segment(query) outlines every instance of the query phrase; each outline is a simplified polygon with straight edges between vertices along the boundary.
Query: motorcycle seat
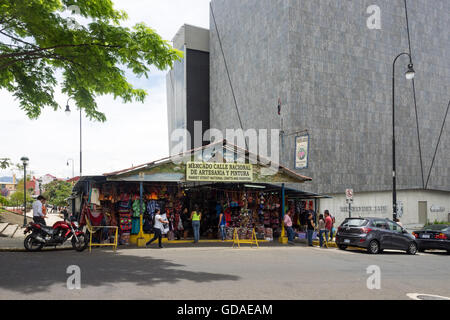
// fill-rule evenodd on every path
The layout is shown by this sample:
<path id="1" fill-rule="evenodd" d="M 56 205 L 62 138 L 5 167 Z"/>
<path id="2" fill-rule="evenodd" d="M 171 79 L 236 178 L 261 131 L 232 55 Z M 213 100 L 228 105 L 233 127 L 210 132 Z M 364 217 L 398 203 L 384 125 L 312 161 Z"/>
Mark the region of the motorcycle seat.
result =
<path id="1" fill-rule="evenodd" d="M 53 228 L 51 227 L 40 224 L 41 228 L 48 233 L 51 234 L 53 233 Z"/>

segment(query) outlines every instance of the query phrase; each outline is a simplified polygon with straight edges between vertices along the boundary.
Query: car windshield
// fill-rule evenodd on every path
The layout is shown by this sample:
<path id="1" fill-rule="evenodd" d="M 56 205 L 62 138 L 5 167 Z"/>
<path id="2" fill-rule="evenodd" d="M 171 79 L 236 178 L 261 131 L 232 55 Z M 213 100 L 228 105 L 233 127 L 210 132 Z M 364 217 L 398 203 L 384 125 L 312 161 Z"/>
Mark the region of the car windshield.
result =
<path id="1" fill-rule="evenodd" d="M 348 219 L 344 221 L 342 225 L 344 227 L 361 227 L 366 225 L 368 221 L 364 219 Z"/>
<path id="2" fill-rule="evenodd" d="M 439 231 L 444 231 L 448 228 L 450 227 L 447 225 L 429 225 L 424 228 L 424 230 Z"/>

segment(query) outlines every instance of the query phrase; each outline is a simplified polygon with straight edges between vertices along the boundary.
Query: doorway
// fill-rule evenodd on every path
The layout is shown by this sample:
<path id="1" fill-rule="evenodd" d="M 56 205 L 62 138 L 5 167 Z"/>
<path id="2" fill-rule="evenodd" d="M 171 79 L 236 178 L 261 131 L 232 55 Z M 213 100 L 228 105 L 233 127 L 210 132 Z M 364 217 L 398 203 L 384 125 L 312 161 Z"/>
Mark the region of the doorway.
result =
<path id="1" fill-rule="evenodd" d="M 428 211 L 427 202 L 425 201 L 419 201 L 418 205 L 419 207 L 419 223 L 425 225 L 428 221 Z"/>

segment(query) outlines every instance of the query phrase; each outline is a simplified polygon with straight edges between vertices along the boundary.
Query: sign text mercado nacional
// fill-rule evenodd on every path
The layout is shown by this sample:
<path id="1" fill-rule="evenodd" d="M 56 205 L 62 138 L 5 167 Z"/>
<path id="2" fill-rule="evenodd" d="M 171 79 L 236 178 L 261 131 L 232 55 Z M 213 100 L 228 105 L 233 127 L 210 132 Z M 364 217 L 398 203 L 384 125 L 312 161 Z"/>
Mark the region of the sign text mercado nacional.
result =
<path id="1" fill-rule="evenodd" d="M 253 182 L 253 168 L 251 164 L 227 163 L 214 163 L 192 162 L 188 162 L 186 165 L 186 181 L 195 181 L 226 182 Z"/>

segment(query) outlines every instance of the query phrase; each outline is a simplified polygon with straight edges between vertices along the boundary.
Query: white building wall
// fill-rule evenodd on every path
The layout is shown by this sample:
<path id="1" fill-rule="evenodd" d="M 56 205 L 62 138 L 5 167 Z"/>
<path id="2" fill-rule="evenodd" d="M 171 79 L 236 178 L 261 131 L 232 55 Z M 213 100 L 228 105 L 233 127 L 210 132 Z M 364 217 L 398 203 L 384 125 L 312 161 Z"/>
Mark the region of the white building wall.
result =
<path id="1" fill-rule="evenodd" d="M 423 201 L 427 202 L 427 217 L 429 222 L 440 221 L 448 221 L 450 212 L 450 192 L 415 190 L 408 190 L 406 191 L 397 191 L 397 199 L 403 203 L 403 215 L 400 219 L 403 225 L 414 224 L 419 224 L 419 202 Z M 354 201 L 352 205 L 352 217 L 380 217 L 392 219 L 393 215 L 392 210 L 392 191 L 385 191 L 383 192 L 371 192 L 354 194 Z M 326 210 L 336 217 L 336 224 L 339 225 L 349 216 L 345 193 L 332 195 L 333 199 L 321 199 L 319 203 L 319 210 L 321 214 Z"/>

